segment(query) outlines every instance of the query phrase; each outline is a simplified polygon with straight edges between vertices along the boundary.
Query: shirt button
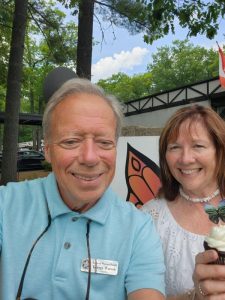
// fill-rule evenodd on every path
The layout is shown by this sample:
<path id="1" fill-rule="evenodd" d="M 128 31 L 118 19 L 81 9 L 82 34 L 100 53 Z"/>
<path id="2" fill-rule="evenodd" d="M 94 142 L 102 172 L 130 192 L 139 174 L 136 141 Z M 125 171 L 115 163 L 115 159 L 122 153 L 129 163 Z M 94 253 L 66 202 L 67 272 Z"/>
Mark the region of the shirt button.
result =
<path id="1" fill-rule="evenodd" d="M 78 219 L 78 217 L 72 217 L 72 222 L 76 222 Z"/>
<path id="2" fill-rule="evenodd" d="M 64 244 L 64 248 L 67 249 L 68 249 L 72 246 L 71 245 L 69 242 L 65 242 Z"/>

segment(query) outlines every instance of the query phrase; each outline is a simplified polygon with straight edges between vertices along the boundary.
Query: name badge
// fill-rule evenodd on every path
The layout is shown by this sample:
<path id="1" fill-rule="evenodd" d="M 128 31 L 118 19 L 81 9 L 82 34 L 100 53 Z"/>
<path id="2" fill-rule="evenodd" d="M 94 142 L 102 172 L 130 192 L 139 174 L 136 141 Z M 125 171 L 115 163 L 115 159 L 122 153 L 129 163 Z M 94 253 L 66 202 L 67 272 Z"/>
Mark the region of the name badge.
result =
<path id="1" fill-rule="evenodd" d="M 97 259 L 93 259 L 92 257 L 91 262 L 91 273 L 103 274 L 112 275 L 117 275 L 118 273 L 118 262 L 116 261 L 107 260 Z M 89 262 L 88 257 L 87 259 L 83 259 L 81 265 L 81 271 L 85 272 L 89 272 Z"/>

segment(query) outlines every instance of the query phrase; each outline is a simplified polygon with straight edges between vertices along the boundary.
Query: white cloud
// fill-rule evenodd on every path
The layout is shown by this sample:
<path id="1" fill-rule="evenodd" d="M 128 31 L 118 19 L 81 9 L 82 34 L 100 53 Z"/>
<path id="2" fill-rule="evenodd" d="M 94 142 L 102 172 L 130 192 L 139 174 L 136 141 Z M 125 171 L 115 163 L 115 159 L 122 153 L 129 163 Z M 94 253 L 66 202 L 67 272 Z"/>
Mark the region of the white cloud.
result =
<path id="1" fill-rule="evenodd" d="M 100 79 L 105 79 L 111 77 L 111 75 L 115 74 L 119 72 L 124 72 L 127 70 L 131 70 L 136 66 L 142 65 L 144 57 L 150 52 L 145 48 L 137 47 L 136 47 L 129 51 L 122 51 L 119 53 L 115 53 L 113 56 L 100 59 L 97 63 L 92 65 L 92 82 L 96 82 Z"/>

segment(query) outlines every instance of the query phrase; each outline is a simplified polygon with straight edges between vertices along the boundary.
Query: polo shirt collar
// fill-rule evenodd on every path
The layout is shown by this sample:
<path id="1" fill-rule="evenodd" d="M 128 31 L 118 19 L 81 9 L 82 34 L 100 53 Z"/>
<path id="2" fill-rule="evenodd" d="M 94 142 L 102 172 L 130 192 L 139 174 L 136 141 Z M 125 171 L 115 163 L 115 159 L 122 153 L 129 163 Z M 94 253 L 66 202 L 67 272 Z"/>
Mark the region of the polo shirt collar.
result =
<path id="1" fill-rule="evenodd" d="M 98 202 L 91 208 L 87 211 L 83 213 L 73 212 L 63 201 L 59 193 L 58 187 L 54 173 L 50 173 L 46 179 L 45 184 L 45 191 L 50 212 L 52 220 L 53 219 L 63 214 L 72 213 L 74 216 L 86 218 L 103 225 L 105 223 L 110 211 L 112 203 L 114 199 L 115 195 L 111 188 L 108 188 Z"/>

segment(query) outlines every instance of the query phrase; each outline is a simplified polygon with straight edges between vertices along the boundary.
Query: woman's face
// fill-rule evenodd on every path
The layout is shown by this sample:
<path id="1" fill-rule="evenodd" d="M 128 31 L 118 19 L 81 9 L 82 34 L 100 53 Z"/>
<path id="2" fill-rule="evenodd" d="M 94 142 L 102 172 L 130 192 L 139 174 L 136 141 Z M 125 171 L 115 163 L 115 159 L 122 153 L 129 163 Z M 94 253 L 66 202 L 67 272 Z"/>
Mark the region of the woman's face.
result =
<path id="1" fill-rule="evenodd" d="M 206 128 L 202 122 L 198 121 L 192 122 L 190 125 L 190 120 L 186 120 L 181 124 L 177 140 L 169 142 L 166 153 L 166 160 L 171 173 L 180 184 L 188 195 L 193 196 L 207 196 L 213 193 L 218 186 L 215 172 L 216 166 L 216 148 Z"/>

